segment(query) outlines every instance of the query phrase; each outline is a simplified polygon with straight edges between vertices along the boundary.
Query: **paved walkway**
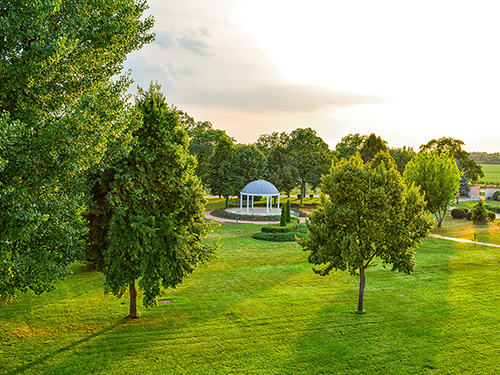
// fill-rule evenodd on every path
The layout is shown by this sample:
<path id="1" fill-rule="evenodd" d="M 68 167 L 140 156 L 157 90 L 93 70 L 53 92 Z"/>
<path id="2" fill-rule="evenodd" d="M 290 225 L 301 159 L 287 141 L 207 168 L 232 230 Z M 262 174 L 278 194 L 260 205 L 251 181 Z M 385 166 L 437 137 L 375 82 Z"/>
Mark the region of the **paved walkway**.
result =
<path id="1" fill-rule="evenodd" d="M 487 246 L 493 247 L 500 248 L 500 245 L 496 244 L 487 243 L 470 240 L 463 239 L 451 237 L 443 236 L 435 234 L 429 234 L 429 237 L 448 240 L 458 242 L 465 243 L 469 243 Z"/>
<path id="2" fill-rule="evenodd" d="M 238 220 L 222 218 L 211 215 L 211 211 L 205 211 L 205 217 L 208 219 L 212 219 L 216 221 L 217 222 L 226 222 L 239 223 L 260 224 L 274 224 L 279 223 L 279 218 L 275 221 L 260 221 L 242 220 Z M 300 217 L 300 222 L 304 223 L 305 221 L 305 217 Z"/>

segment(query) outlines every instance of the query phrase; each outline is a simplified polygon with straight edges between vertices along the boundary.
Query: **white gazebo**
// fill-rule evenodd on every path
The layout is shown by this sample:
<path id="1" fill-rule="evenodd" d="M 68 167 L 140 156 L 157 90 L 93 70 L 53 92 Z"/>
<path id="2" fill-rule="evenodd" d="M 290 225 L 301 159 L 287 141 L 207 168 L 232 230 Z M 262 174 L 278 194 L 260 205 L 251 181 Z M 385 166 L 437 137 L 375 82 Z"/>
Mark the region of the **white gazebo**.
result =
<path id="1" fill-rule="evenodd" d="M 253 212 L 254 204 L 254 196 L 262 197 L 266 197 L 266 213 L 269 214 L 272 209 L 272 198 L 278 196 L 277 209 L 278 215 L 280 212 L 280 202 L 280 193 L 276 187 L 271 183 L 264 180 L 260 179 L 251 182 L 244 187 L 240 194 L 240 212 L 243 212 L 243 196 L 246 196 L 246 213 L 250 212 L 250 197 L 252 197 L 252 202 L 251 207 Z"/>

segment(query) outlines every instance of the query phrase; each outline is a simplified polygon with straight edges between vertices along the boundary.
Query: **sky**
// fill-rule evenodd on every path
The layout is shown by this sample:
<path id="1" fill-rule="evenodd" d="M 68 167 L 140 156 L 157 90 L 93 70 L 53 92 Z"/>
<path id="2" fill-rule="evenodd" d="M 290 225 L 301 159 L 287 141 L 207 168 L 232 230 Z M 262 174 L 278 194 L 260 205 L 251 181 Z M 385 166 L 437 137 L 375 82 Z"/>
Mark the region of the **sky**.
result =
<path id="1" fill-rule="evenodd" d="M 333 148 L 346 134 L 378 134 L 392 147 L 412 147 L 417 151 L 420 145 L 444 136 L 456 138 L 465 142 L 464 150 L 470 151 L 500 152 L 500 23 L 498 19 L 500 4 L 496 1 L 455 1 L 313 0 L 304 1 L 286 0 L 149 0 L 149 12 L 155 19 L 156 41 L 129 55 L 124 68 L 130 69 L 136 85 L 147 88 L 152 80 L 160 83 L 168 101 L 187 113 L 197 121 L 210 121 L 216 129 L 223 129 L 240 143 L 254 143 L 261 134 L 311 127 Z"/>

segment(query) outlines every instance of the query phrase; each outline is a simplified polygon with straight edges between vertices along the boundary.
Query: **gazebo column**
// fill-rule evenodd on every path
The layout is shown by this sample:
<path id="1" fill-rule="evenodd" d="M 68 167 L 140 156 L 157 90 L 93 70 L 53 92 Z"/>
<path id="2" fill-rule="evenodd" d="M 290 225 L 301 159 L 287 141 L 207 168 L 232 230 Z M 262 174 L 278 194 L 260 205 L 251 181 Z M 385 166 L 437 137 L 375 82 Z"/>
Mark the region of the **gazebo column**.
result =
<path id="1" fill-rule="evenodd" d="M 247 214 L 249 211 L 249 201 L 250 197 L 251 196 L 247 195 Z"/>
<path id="2" fill-rule="evenodd" d="M 280 195 L 278 195 L 278 199 L 277 212 L 280 213 Z"/>
<path id="3" fill-rule="evenodd" d="M 240 193 L 240 212 L 242 212 L 243 204 L 242 206 L 243 195 L 244 194 Z"/>

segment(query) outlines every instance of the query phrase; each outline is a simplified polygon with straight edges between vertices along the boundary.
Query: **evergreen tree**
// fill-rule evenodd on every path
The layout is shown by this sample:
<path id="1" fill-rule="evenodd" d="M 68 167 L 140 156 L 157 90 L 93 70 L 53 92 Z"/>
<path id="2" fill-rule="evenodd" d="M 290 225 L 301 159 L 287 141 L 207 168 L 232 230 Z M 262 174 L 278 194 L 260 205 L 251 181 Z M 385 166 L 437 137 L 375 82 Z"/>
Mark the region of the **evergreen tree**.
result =
<path id="1" fill-rule="evenodd" d="M 123 295 L 128 288 L 130 292 L 130 318 L 137 317 L 136 303 L 137 285 L 144 291 L 144 306 L 152 306 L 163 288 L 174 287 L 195 270 L 198 264 L 206 261 L 213 256 L 215 245 L 202 243 L 203 238 L 212 230 L 213 225 L 204 221 L 204 193 L 199 180 L 194 174 L 196 164 L 194 156 L 188 153 L 188 135 L 180 124 L 176 108 L 167 105 L 158 85 L 151 84 L 148 91 L 140 90 L 136 100 L 136 106 L 143 116 L 143 125 L 134 133 L 135 141 L 131 154 L 97 176 L 94 189 L 94 207 L 89 216 L 90 231 L 87 240 L 86 256 L 105 277 L 106 290 L 118 296 Z"/>

